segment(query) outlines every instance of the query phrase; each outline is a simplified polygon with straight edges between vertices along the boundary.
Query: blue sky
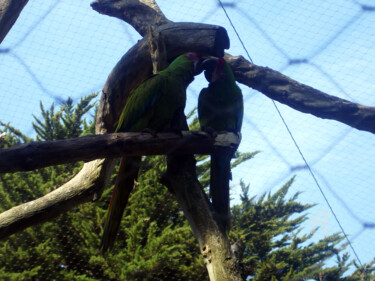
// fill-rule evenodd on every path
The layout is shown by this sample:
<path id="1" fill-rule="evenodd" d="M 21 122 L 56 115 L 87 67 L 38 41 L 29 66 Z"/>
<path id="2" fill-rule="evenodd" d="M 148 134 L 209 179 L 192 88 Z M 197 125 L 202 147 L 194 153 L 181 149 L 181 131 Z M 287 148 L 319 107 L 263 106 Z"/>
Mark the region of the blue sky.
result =
<path id="1" fill-rule="evenodd" d="M 76 100 L 94 91 L 100 90 L 112 68 L 120 58 L 140 37 L 131 27 L 119 20 L 98 14 L 89 7 L 90 1 L 76 1 L 72 0 L 48 1 L 34 0 L 29 3 L 0 47 L 0 120 L 20 129 L 26 134 L 32 135 L 33 114 L 40 116 L 39 102 L 49 105 L 71 97 Z M 375 1 L 335 0 L 317 1 L 224 1 L 228 13 L 254 63 L 272 68 L 327 93 L 370 106 L 375 104 L 375 13 L 363 10 L 360 5 L 375 5 Z M 375 247 L 373 240 L 375 229 L 363 228 L 362 222 L 375 222 L 375 213 L 372 202 L 375 198 L 375 135 L 359 131 L 334 121 L 324 120 L 295 111 L 283 105 L 276 103 L 282 115 L 340 221 L 350 238 L 362 262 L 368 262 L 374 257 Z M 304 164 L 271 100 L 262 94 L 242 86 L 245 102 L 245 113 L 243 129 L 243 141 L 239 149 L 244 152 L 261 151 L 254 159 L 233 171 L 232 194 L 234 202 L 238 202 L 240 178 L 249 183 L 251 195 L 257 195 L 278 189 L 293 175 L 297 176 L 289 194 L 302 191 L 300 200 L 305 203 L 318 203 L 310 212 L 310 219 L 306 224 L 306 231 L 320 226 L 317 239 L 340 230 L 310 173 L 305 169 L 300 169 Z M 246 53 L 224 13 L 215 0 L 205 1 L 164 0 L 157 2 L 168 18 L 175 21 L 203 22 L 225 26 L 232 42 L 229 54 L 247 57 Z M 198 77 L 189 88 L 187 110 L 196 106 L 198 94 L 206 82 L 203 77 Z M 293 59 L 306 59 L 308 63 L 290 64 Z"/>

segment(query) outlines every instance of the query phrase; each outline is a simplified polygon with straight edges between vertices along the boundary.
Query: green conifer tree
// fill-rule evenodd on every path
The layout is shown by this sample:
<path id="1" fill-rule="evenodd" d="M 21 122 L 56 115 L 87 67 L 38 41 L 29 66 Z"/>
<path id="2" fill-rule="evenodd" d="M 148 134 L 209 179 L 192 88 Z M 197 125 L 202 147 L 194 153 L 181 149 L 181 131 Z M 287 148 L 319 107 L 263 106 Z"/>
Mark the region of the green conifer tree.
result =
<path id="1" fill-rule="evenodd" d="M 112 178 L 112 184 L 105 190 L 101 199 L 94 203 L 85 204 L 48 222 L 31 227 L 0 242 L 0 280 L 188 280 L 209 280 L 199 252 L 199 248 L 187 222 L 173 196 L 158 180 L 166 168 L 164 156 L 144 157 L 139 179 L 129 201 L 113 251 L 103 256 L 99 250 L 100 236 L 115 177 L 115 169 Z M 249 186 L 241 182 L 242 191 L 241 204 L 233 207 L 232 229 L 230 236 L 232 243 L 241 241 L 245 247 L 243 261 L 244 277 L 253 280 L 320 280 L 342 280 L 349 281 L 374 280 L 374 262 L 361 267 L 353 263 L 356 268 L 351 275 L 343 277 L 351 263 L 348 254 L 341 254 L 342 249 L 339 245 L 343 238 L 339 234 L 334 234 L 317 242 L 311 242 L 314 232 L 301 236 L 302 223 L 307 219 L 306 211 L 314 205 L 297 203 L 298 193 L 286 200 L 287 193 L 293 179 L 273 194 L 263 195 L 258 198 L 249 198 Z M 77 163 L 39 169 L 34 171 L 0 174 L 0 211 L 6 210 L 14 206 L 40 197 L 61 185 L 79 171 L 83 163 Z M 42 119 L 35 118 L 33 125 L 37 135 L 36 140 L 52 140 L 77 137 L 94 133 L 94 122 L 92 117 L 87 122 L 85 117 L 94 104 L 95 95 L 90 95 L 74 105 L 71 98 L 55 112 L 53 105 L 46 111 L 41 103 Z M 33 140 L 9 125 L 0 122 L 0 133 L 6 132 L 6 136 L 1 138 L 0 148 L 6 148 L 15 144 Z M 203 187 L 207 189 L 209 182 L 209 164 L 207 156 L 197 156 L 198 163 L 197 172 Z M 233 163 L 234 167 L 255 156 L 256 153 L 237 153 Z M 333 255 L 337 257 L 337 266 L 325 267 L 324 262 Z M 198 129 L 196 117 L 191 124 L 191 129 Z"/>

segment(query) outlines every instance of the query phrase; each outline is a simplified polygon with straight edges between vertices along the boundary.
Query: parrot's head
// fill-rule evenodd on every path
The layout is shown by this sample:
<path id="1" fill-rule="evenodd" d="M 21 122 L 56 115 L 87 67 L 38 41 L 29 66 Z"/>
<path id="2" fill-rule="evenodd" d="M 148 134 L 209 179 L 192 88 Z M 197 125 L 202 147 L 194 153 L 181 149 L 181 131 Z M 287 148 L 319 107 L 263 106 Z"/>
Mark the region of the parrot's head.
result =
<path id="1" fill-rule="evenodd" d="M 163 70 L 173 74 L 181 77 L 186 81 L 189 83 L 193 80 L 195 75 L 197 74 L 196 71 L 198 65 L 201 60 L 201 58 L 200 54 L 192 52 L 188 52 L 188 53 L 183 54 L 174 59 L 170 64 L 167 69 Z"/>
<path id="2" fill-rule="evenodd" d="M 214 57 L 211 57 L 206 59 L 201 63 L 201 67 L 204 71 L 205 70 L 204 74 L 208 82 L 213 83 L 217 81 L 221 81 L 226 79 L 225 67 L 226 63 L 224 59 L 222 57 L 218 58 Z"/>
<path id="3" fill-rule="evenodd" d="M 187 59 L 193 62 L 194 66 L 194 75 L 196 75 L 200 74 L 203 70 L 200 65 L 202 61 L 202 58 L 200 54 L 198 53 L 192 52 L 188 52 L 190 53 L 186 53 L 185 55 Z"/>

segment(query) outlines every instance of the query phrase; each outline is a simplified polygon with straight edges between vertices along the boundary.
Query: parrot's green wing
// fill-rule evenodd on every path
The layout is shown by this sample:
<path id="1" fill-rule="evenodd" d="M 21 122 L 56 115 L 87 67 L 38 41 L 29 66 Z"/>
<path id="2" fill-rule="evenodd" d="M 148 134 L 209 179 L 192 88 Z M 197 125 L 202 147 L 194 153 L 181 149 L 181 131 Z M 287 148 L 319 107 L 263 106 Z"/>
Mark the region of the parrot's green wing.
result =
<path id="1" fill-rule="evenodd" d="M 148 125 L 149 117 L 154 112 L 151 112 L 153 107 L 157 102 L 162 95 L 166 88 L 166 78 L 162 76 L 157 74 L 152 76 L 144 81 L 137 88 L 133 90 L 120 116 L 118 126 L 117 124 L 116 132 L 120 132 L 139 131 L 140 129 L 144 129 Z M 142 126 L 143 123 L 146 126 Z"/>
<path id="2" fill-rule="evenodd" d="M 169 128 L 174 116 L 176 112 L 184 108 L 186 101 L 186 88 L 193 79 L 194 75 L 194 66 L 190 61 L 184 62 L 181 67 L 177 68 L 175 63 L 170 65 L 175 67 L 176 71 L 182 72 L 180 76 L 174 71 L 169 68 L 162 71 L 146 80 L 133 90 L 122 112 L 117 126 L 116 131 L 140 131 L 146 128 L 156 130 L 164 130 Z M 184 73 L 188 73 L 188 77 L 183 76 Z M 185 65 L 186 71 L 183 72 Z"/>

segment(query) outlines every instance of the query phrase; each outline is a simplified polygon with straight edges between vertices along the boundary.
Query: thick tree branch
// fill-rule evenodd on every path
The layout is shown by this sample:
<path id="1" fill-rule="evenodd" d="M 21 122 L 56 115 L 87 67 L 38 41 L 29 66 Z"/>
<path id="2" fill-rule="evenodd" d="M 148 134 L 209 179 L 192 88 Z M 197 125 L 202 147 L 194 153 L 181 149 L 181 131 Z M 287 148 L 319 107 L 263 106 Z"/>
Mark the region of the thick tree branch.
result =
<path id="1" fill-rule="evenodd" d="M 236 134 L 223 132 L 214 137 L 202 132 L 183 132 L 183 137 L 174 133 L 160 133 L 155 137 L 147 133 L 122 133 L 91 136 L 74 139 L 49 142 L 35 142 L 0 151 L 0 171 L 13 170 L 28 170 L 42 167 L 98 157 L 119 156 L 123 154 L 140 155 L 150 155 L 174 153 L 209 153 L 217 146 L 228 146 L 228 149 L 236 149 L 240 140 Z M 0 239 L 4 238 L 34 224 L 46 221 L 80 204 L 91 200 L 97 190 L 97 182 L 106 182 L 112 170 L 112 161 L 103 159 L 86 163 L 83 169 L 86 173 L 81 172 L 70 181 L 61 187 L 40 198 L 13 208 L 0 214 Z M 27 164 L 21 163 L 28 159 Z"/>
<path id="2" fill-rule="evenodd" d="M 85 164 L 83 169 L 72 180 L 55 190 L 40 198 L 12 208 L 0 214 L 0 239 L 5 238 L 30 226 L 47 221 L 81 204 L 92 200 L 98 188 L 98 184 L 106 184 L 108 179 L 108 175 L 113 170 L 112 161 L 102 159 L 90 162 Z"/>
<path id="3" fill-rule="evenodd" d="M 19 171 L 28 171 L 49 166 L 76 162 L 79 161 L 90 161 L 95 159 L 120 157 L 124 155 L 155 155 L 178 154 L 211 154 L 216 146 L 224 146 L 230 149 L 236 149 L 241 139 L 234 133 L 219 132 L 214 138 L 209 134 L 202 132 L 194 132 L 184 131 L 181 135 L 174 133 L 159 133 L 154 136 L 148 133 L 119 133 L 88 136 L 79 138 L 55 141 L 37 142 L 33 142 L 16 146 L 6 149 L 0 150 L 0 173 L 14 172 Z"/>
<path id="4" fill-rule="evenodd" d="M 0 45 L 18 18 L 21 12 L 25 6 L 28 2 L 28 0 L 1 0 L 0 3 Z"/>
<path id="5" fill-rule="evenodd" d="M 241 56 L 236 57 L 226 54 L 225 58 L 229 63 L 233 69 L 237 81 L 261 92 L 271 99 L 278 101 L 294 109 L 305 113 L 309 113 L 320 118 L 336 120 L 357 129 L 375 133 L 375 107 L 364 106 L 333 96 L 329 95 L 311 87 L 298 82 L 272 69 L 255 65 L 249 62 Z"/>
<path id="6" fill-rule="evenodd" d="M 191 155 L 169 155 L 167 158 L 167 172 L 163 177 L 161 182 L 174 194 L 185 215 L 200 246 L 201 254 L 205 264 L 211 281 L 224 281 L 229 280 L 238 281 L 242 280 L 241 273 L 239 266 L 240 262 L 234 255 L 231 250 L 230 244 L 224 230 L 220 228 L 215 219 L 213 210 L 211 209 L 211 205 L 197 178 L 195 169 L 196 165 L 195 158 Z"/>
<path id="7" fill-rule="evenodd" d="M 151 0 L 119 0 L 115 1 L 111 0 L 97 0 L 91 3 L 91 7 L 96 11 L 103 14 L 121 19 L 130 24 L 140 35 L 144 37 L 147 33 L 147 29 L 150 25 L 154 27 L 169 23 L 173 23 L 167 19 L 158 6 L 155 1 Z"/>

